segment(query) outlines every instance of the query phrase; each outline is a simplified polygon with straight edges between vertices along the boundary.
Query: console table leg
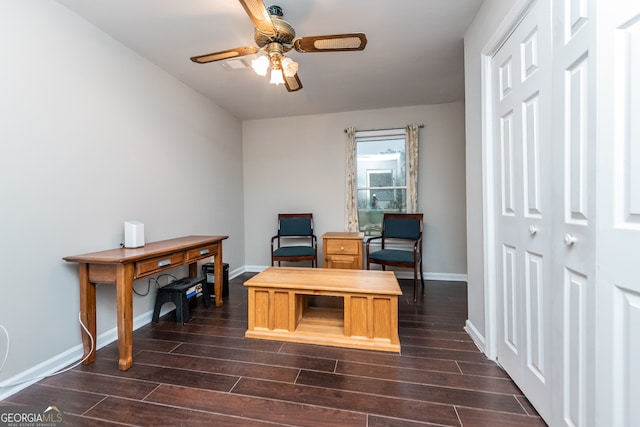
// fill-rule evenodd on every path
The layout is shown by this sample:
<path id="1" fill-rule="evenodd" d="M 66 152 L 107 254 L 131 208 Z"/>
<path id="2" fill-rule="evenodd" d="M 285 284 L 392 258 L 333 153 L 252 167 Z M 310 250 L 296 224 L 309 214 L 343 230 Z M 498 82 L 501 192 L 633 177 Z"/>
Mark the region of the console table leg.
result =
<path id="1" fill-rule="evenodd" d="M 89 282 L 88 264 L 79 262 L 78 266 L 79 272 L 80 294 L 80 319 L 89 332 L 89 336 L 81 327 L 81 334 L 84 352 L 83 357 L 83 364 L 87 365 L 95 362 L 96 350 L 96 289 L 95 284 Z"/>
<path id="2" fill-rule="evenodd" d="M 223 305 L 223 299 L 222 295 L 223 289 L 223 273 L 222 250 L 222 244 L 218 242 L 218 246 L 214 256 L 214 293 L 216 297 L 215 300 L 215 306 L 219 307 Z"/>
<path id="3" fill-rule="evenodd" d="M 134 263 L 125 263 L 117 265 L 116 278 L 117 319 L 118 346 L 119 348 L 119 369 L 125 371 L 129 369 L 133 363 L 132 353 L 133 337 L 133 327 L 132 288 Z"/>

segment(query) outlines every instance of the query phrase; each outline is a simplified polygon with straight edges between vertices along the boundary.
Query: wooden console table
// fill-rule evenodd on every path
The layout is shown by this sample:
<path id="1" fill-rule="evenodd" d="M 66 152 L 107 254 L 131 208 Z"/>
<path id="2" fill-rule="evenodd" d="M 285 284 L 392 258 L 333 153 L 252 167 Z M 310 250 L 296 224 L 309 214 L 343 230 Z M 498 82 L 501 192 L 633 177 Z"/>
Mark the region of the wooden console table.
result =
<path id="1" fill-rule="evenodd" d="M 398 297 L 402 292 L 393 272 L 376 270 L 324 269 L 295 267 L 270 267 L 244 283 L 248 288 L 248 327 L 245 337 L 374 350 L 401 352 L 398 332 Z M 342 298 L 343 308 L 310 307 L 308 297 L 317 295 Z"/>
<path id="2" fill-rule="evenodd" d="M 120 248 L 74 256 L 64 257 L 65 261 L 78 263 L 80 290 L 80 305 L 81 319 L 91 335 L 95 345 L 91 346 L 91 338 L 82 330 L 85 364 L 93 363 L 95 359 L 96 345 L 96 283 L 116 284 L 117 314 L 117 327 L 119 354 L 119 370 L 128 370 L 133 364 L 132 352 L 133 330 L 132 284 L 135 279 L 159 273 L 183 265 L 189 265 L 189 277 L 197 277 L 197 261 L 214 255 L 214 263 L 216 306 L 223 305 L 222 297 L 223 274 L 222 251 L 222 241 L 229 236 L 190 236 L 149 243 L 139 248 Z"/>

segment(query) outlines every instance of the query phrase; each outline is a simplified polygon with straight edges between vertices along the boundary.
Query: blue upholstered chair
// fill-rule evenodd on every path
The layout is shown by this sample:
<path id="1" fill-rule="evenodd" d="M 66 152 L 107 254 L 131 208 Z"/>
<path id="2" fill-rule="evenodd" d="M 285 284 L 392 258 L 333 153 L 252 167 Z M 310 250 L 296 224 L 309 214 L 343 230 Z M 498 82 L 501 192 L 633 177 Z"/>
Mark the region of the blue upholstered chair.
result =
<path id="1" fill-rule="evenodd" d="M 311 267 L 317 267 L 317 239 L 314 233 L 313 226 L 313 215 L 310 212 L 301 214 L 278 214 L 278 233 L 271 240 L 271 265 L 274 266 L 277 260 L 279 267 L 282 261 L 294 262 L 301 261 L 311 261 Z M 296 244 L 291 244 L 296 240 Z"/>
<path id="2" fill-rule="evenodd" d="M 390 213 L 385 213 L 383 218 L 381 235 L 367 240 L 366 245 L 366 269 L 370 270 L 370 264 L 381 264 L 383 271 L 388 266 L 407 268 L 413 269 L 414 275 L 414 303 L 417 302 L 417 275 L 419 270 L 422 287 L 424 290 L 424 281 L 422 267 L 422 248 L 423 214 L 419 213 L 410 214 Z M 374 249 L 379 244 L 379 250 Z"/>

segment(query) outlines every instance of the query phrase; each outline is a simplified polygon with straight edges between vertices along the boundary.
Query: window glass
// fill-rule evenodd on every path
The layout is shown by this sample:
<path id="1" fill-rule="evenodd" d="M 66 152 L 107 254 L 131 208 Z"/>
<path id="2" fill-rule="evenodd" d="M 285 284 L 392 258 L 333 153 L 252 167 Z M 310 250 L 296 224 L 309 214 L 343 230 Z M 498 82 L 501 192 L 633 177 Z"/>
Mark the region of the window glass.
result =
<path id="1" fill-rule="evenodd" d="M 375 132 L 369 132 L 367 136 L 363 137 L 356 136 L 356 186 L 359 229 L 369 236 L 379 235 L 381 230 L 383 212 L 406 212 L 407 179 L 406 174 L 406 139 L 403 133 L 399 135 L 375 135 Z"/>

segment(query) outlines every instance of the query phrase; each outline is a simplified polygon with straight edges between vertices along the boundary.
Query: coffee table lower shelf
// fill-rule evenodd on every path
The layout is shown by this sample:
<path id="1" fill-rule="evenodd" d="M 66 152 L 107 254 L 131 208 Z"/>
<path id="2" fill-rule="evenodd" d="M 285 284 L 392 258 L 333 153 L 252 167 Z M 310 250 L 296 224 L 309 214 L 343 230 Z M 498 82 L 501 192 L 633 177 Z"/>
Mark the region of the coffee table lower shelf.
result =
<path id="1" fill-rule="evenodd" d="M 298 268 L 272 267 L 244 283 L 248 288 L 248 328 L 244 337 L 251 338 L 393 352 L 401 352 L 398 334 L 398 295 L 402 293 L 392 272 L 370 271 L 351 272 L 325 269 L 308 269 L 313 271 L 299 271 L 307 269 Z M 320 296 L 341 298 L 343 308 L 309 306 L 309 296 Z M 362 284 L 373 278 L 371 289 L 362 288 Z M 326 282 L 329 286 L 319 286 Z"/>

